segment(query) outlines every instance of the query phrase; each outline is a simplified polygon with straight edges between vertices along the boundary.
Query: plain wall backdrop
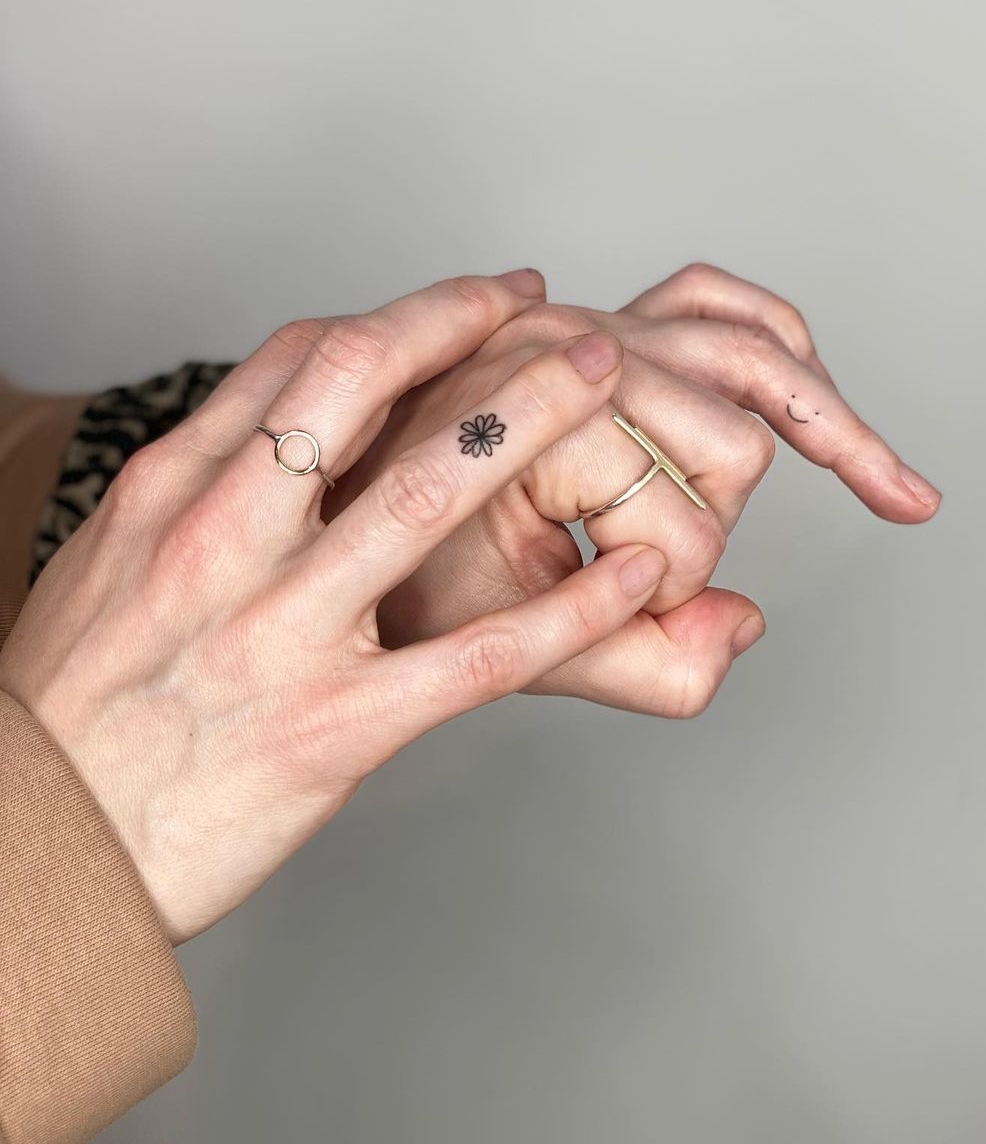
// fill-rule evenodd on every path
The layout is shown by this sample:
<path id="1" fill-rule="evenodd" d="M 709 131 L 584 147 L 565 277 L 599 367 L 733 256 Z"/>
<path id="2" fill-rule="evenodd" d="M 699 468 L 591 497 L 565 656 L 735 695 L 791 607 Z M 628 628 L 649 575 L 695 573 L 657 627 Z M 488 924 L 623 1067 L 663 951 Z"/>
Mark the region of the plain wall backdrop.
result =
<path id="1" fill-rule="evenodd" d="M 984 704 L 983 504 L 986 10 L 980 0 L 520 2 L 310 0 L 2 0 L 0 25 L 0 370 L 27 386 L 71 390 L 135 381 L 193 358 L 241 358 L 290 317 L 362 310 L 448 274 L 539 266 L 555 299 L 613 308 L 690 260 L 706 259 L 773 288 L 800 306 L 841 389 L 898 451 L 945 492 L 938 519 L 914 529 L 877 521 L 834 479 L 781 445 L 714 581 L 750 594 L 766 611 L 768 636 L 738 663 L 708 713 L 676 724 L 566 701 L 513 698 L 456 721 L 406 750 L 243 908 L 180 952 L 201 1014 L 201 1046 L 192 1068 L 104 1134 L 108 1144 L 335 1142 L 342 1144 L 980 1144 L 986 1136 L 986 790 Z"/>

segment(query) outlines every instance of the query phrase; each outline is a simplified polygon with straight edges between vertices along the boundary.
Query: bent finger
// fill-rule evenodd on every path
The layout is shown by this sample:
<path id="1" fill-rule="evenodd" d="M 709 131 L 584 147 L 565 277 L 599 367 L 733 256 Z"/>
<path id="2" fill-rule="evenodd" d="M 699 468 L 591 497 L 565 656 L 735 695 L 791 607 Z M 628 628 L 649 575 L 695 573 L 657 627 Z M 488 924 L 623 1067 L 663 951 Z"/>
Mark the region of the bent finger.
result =
<path id="1" fill-rule="evenodd" d="M 714 266 L 698 262 L 688 265 L 657 285 L 645 291 L 622 308 L 622 312 L 652 319 L 664 320 L 687 317 L 737 323 L 767 329 L 799 360 L 809 365 L 818 359 L 806 320 L 794 305 L 767 289 Z"/>
<path id="2" fill-rule="evenodd" d="M 654 589 L 667 566 L 663 554 L 646 546 L 629 545 L 601 556 L 541 595 L 477 619 L 448 634 L 389 653 L 383 661 L 392 691 L 402 696 L 403 713 L 413 724 L 409 733 L 417 736 L 457 715 L 524 688 L 532 682 L 623 627 Z"/>
<path id="3" fill-rule="evenodd" d="M 623 710 L 672 718 L 691 718 L 703 712 L 718 691 L 733 662 L 765 633 L 763 614 L 751 600 L 735 592 L 707 587 L 701 594 L 662 616 L 654 616 L 642 610 L 617 632 L 549 672 L 525 689 L 532 693 L 579 697 Z"/>

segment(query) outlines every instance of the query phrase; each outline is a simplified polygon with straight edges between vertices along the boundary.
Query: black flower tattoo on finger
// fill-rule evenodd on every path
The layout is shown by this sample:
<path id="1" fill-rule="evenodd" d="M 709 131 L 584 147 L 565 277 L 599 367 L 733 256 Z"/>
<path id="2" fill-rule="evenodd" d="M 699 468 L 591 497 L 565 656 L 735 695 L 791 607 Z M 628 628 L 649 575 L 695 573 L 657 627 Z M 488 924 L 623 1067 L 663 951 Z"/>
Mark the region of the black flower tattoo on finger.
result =
<path id="1" fill-rule="evenodd" d="M 492 456 L 494 446 L 502 443 L 506 426 L 497 420 L 494 413 L 477 415 L 475 419 L 462 422 L 459 427 L 464 431 L 457 440 L 462 443 L 461 452 L 478 458 L 481 454 Z"/>

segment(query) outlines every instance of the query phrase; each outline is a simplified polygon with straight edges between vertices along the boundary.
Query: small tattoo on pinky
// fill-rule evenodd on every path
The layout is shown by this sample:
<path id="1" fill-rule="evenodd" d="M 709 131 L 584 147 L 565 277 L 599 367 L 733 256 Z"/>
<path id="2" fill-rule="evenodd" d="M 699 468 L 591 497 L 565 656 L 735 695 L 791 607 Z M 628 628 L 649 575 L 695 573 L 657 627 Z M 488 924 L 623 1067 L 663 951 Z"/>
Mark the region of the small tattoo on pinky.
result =
<path id="1" fill-rule="evenodd" d="M 787 415 L 793 420 L 799 423 L 806 424 L 810 423 L 810 418 L 806 418 L 798 417 L 792 410 L 790 402 L 786 406 Z M 820 411 L 815 411 L 814 416 L 820 416 Z M 791 394 L 791 399 L 796 399 L 796 394 Z"/>
<path id="2" fill-rule="evenodd" d="M 481 455 L 492 456 L 493 446 L 502 444 L 506 427 L 503 423 L 498 421 L 494 413 L 476 415 L 474 420 L 461 422 L 460 427 L 464 432 L 457 438 L 461 444 L 461 453 L 477 457 Z"/>

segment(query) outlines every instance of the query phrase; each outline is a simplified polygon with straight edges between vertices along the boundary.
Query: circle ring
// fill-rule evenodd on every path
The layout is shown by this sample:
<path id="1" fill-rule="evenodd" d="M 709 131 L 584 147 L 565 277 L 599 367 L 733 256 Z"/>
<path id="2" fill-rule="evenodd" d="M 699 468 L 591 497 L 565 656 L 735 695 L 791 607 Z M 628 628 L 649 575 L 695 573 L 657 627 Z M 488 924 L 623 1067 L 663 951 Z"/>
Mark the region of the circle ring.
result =
<path id="1" fill-rule="evenodd" d="M 294 429 L 278 435 L 275 440 L 274 449 L 275 459 L 282 470 L 293 475 L 306 475 L 316 470 L 320 460 L 320 447 L 315 437 L 306 431 Z M 313 448 L 313 459 L 307 467 L 301 468 L 296 468 L 289 465 L 282 459 L 281 450 L 284 441 L 294 437 L 305 439 Z"/>
<path id="2" fill-rule="evenodd" d="M 332 478 L 319 467 L 321 452 L 319 444 L 315 437 L 309 432 L 297 429 L 290 430 L 279 435 L 267 426 L 259 423 L 254 425 L 254 430 L 262 433 L 274 441 L 274 454 L 276 462 L 281 469 L 291 475 L 303 476 L 317 471 L 331 490 L 336 486 Z M 297 468 L 286 463 L 281 454 L 281 448 L 283 441 L 293 437 L 301 437 L 311 445 L 313 452 L 313 459 L 307 467 Z"/>

